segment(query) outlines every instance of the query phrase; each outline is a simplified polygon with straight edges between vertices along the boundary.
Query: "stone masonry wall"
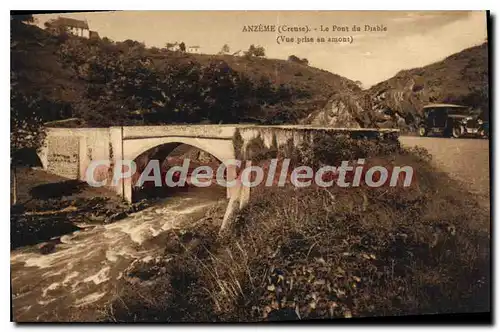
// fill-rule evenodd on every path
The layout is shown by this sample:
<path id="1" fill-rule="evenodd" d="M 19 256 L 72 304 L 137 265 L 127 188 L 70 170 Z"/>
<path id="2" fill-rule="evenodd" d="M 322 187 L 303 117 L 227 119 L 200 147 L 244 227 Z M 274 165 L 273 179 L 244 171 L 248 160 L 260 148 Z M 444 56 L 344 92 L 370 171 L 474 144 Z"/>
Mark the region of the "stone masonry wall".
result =
<path id="1" fill-rule="evenodd" d="M 63 128 L 49 128 L 47 131 L 47 137 L 43 148 L 40 154 L 40 158 L 45 169 L 51 173 L 71 179 L 83 179 L 87 168 L 90 162 L 97 159 L 110 160 L 110 146 L 109 129 L 105 128 L 81 128 L 77 129 Z"/>
<path id="2" fill-rule="evenodd" d="M 77 179 L 79 176 L 79 137 L 63 136 L 49 136 L 47 142 L 48 146 L 47 163 L 47 170 L 48 172 L 72 179 Z"/>

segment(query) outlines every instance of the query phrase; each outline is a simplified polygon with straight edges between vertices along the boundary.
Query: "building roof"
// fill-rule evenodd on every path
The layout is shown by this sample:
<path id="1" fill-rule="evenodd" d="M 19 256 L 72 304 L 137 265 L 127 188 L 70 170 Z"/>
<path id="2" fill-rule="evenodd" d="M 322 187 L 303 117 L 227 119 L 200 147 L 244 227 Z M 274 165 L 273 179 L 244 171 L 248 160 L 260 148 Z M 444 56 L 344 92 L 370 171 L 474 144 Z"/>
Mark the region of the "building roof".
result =
<path id="1" fill-rule="evenodd" d="M 88 23 L 86 21 L 69 18 L 62 17 L 58 17 L 58 18 L 52 21 L 50 25 L 60 26 L 64 26 L 78 28 L 85 29 L 89 29 Z"/>
<path id="2" fill-rule="evenodd" d="M 453 104 L 429 104 L 423 107 L 424 109 L 427 108 L 468 108 L 468 106 L 459 105 Z"/>
<path id="3" fill-rule="evenodd" d="M 189 46 L 189 48 L 199 48 L 201 47 L 196 45 L 194 46 Z"/>

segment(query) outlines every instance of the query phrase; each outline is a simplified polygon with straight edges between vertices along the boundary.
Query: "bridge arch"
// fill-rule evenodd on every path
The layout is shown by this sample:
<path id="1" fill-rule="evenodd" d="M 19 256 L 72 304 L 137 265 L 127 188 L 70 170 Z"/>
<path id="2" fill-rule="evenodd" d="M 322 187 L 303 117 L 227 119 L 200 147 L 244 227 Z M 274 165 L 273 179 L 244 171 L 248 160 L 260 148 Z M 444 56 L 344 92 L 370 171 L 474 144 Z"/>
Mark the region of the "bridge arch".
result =
<path id="1" fill-rule="evenodd" d="M 231 139 L 211 138 L 203 138 L 176 136 L 171 136 L 167 137 L 143 138 L 132 138 L 123 140 L 123 160 L 134 160 L 146 152 L 158 147 L 164 147 L 165 157 L 180 144 L 185 144 L 197 148 L 202 151 L 206 152 L 213 156 L 227 167 L 227 174 L 228 180 L 236 179 L 236 169 L 232 166 L 225 163 L 229 160 L 235 159 L 234 145 Z M 132 202 L 133 198 L 133 182 L 132 178 L 123 179 L 123 195 L 125 200 Z M 232 188 L 227 188 L 227 195 L 228 199 L 232 194 Z"/>
<path id="2" fill-rule="evenodd" d="M 123 144 L 123 155 L 125 160 L 133 160 L 143 153 L 149 150 L 162 145 L 171 144 L 174 146 L 176 144 L 186 144 L 195 147 L 212 155 L 221 162 L 235 158 L 234 146 L 232 140 L 228 139 L 209 138 L 179 137 L 172 136 L 170 137 L 150 138 L 138 139 L 124 139 Z"/>

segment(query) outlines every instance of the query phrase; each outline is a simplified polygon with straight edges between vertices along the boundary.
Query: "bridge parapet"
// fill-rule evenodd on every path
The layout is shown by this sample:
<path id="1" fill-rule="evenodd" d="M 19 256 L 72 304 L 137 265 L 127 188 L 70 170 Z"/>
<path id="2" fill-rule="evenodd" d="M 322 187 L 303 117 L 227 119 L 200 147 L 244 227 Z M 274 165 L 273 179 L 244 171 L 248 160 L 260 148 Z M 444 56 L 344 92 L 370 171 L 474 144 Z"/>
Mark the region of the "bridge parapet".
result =
<path id="1" fill-rule="evenodd" d="M 247 125 L 166 125 L 164 126 L 127 126 L 123 127 L 123 139 L 134 139 L 171 136 L 180 137 L 207 138 L 232 139 L 233 136 L 237 128 L 250 127 Z"/>
<path id="2" fill-rule="evenodd" d="M 343 133 L 348 133 L 354 135 L 373 135 L 400 132 L 396 129 L 360 128 L 342 128 L 322 127 L 303 125 L 261 125 L 239 124 L 213 124 L 209 125 L 175 125 L 153 126 L 123 126 L 123 139 L 134 139 L 166 136 L 206 138 L 213 138 L 226 139 L 233 138 L 235 132 L 245 133 L 246 137 L 252 138 L 259 135 L 263 136 L 266 134 L 275 134 L 285 136 L 291 136 L 292 132 L 302 135 L 314 132 Z M 111 127 L 115 129 L 121 127 Z"/>

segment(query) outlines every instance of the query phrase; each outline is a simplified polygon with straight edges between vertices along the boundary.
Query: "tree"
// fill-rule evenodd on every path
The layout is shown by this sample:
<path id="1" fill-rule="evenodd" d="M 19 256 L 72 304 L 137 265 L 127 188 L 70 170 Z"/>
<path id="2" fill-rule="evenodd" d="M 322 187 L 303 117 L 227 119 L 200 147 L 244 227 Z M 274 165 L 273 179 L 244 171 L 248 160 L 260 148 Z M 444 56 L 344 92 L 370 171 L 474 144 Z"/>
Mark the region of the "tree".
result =
<path id="1" fill-rule="evenodd" d="M 185 52 L 186 51 L 186 47 L 184 42 L 181 42 L 179 45 L 180 50 L 181 52 Z"/>
<path id="2" fill-rule="evenodd" d="M 24 14 L 26 15 L 20 14 L 22 15 L 11 15 L 11 23 L 17 24 L 18 23 L 32 23 L 35 21 L 33 15 L 29 14 Z"/>
<path id="3" fill-rule="evenodd" d="M 254 51 L 254 56 L 260 57 L 264 57 L 265 55 L 265 49 L 261 46 L 257 46 Z"/>
<path id="4" fill-rule="evenodd" d="M 11 56 L 13 60 L 11 63 L 11 87 L 10 116 L 11 122 L 10 143 L 11 171 L 13 171 L 13 192 L 12 203 L 17 204 L 17 180 L 16 167 L 23 163 L 23 152 L 27 150 L 34 150 L 36 151 L 40 149 L 45 135 L 40 109 L 41 102 L 45 101 L 41 94 L 40 89 L 36 91 L 31 90 L 24 85 L 20 84 L 20 73 L 31 65 L 30 58 L 26 56 L 25 46 L 29 43 L 30 31 L 26 23 L 34 22 L 33 15 L 15 15 L 11 17 Z M 44 103 L 47 106 L 51 106 Z"/>
<path id="5" fill-rule="evenodd" d="M 122 43 L 130 48 L 136 47 L 140 47 L 144 48 L 145 47 L 144 43 L 141 43 L 137 41 L 129 39 L 126 40 L 122 42 Z"/>
<path id="6" fill-rule="evenodd" d="M 45 135 L 45 130 L 43 126 L 43 122 L 37 111 L 39 110 L 40 97 L 35 95 L 26 95 L 18 90 L 15 74 L 11 73 L 12 80 L 11 83 L 11 104 L 10 108 L 11 114 L 11 128 L 10 139 L 11 161 L 11 169 L 13 173 L 13 197 L 12 203 L 17 204 L 17 176 L 16 167 L 24 163 L 23 156 L 23 151 L 30 150 L 37 151 L 41 148 Z"/>
<path id="7" fill-rule="evenodd" d="M 113 43 L 113 39 L 112 41 L 111 39 L 107 37 L 104 37 L 100 40 L 104 43 L 107 44 L 111 44 Z"/>
<path id="8" fill-rule="evenodd" d="M 256 46 L 252 44 L 249 48 L 247 52 L 245 54 L 248 56 L 255 56 L 259 57 L 261 56 L 265 56 L 265 49 L 261 46 Z"/>
<path id="9" fill-rule="evenodd" d="M 246 56 L 250 57 L 254 55 L 255 49 L 255 47 L 252 43 L 249 48 L 245 53 Z"/>
<path id="10" fill-rule="evenodd" d="M 226 44 L 225 43 L 222 47 L 220 52 L 218 53 L 221 54 L 226 54 L 230 52 L 230 49 L 228 45 Z"/>

